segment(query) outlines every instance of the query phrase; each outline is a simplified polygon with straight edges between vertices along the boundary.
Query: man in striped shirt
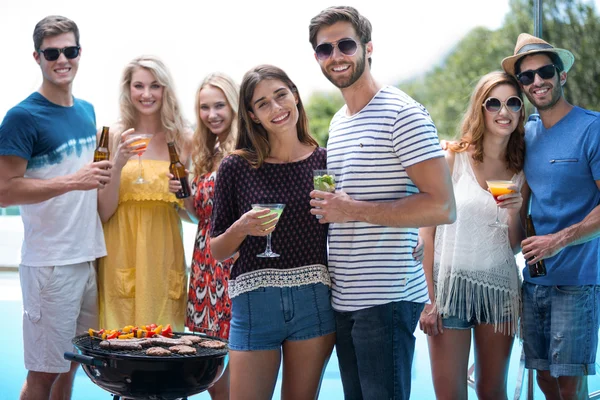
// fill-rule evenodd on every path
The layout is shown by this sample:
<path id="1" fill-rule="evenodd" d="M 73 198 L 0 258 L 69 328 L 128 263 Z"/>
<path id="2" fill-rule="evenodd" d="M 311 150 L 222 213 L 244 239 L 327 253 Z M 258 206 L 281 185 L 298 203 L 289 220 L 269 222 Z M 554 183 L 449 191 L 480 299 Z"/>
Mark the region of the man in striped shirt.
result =
<path id="1" fill-rule="evenodd" d="M 351 7 L 329 7 L 312 19 L 309 27 L 310 41 L 323 74 L 341 91 L 346 103 L 332 119 L 329 132 L 327 165 L 336 173 L 337 192 L 331 194 L 319 191 L 311 192 L 312 214 L 322 215 L 321 223 L 329 223 L 329 266 L 332 283 L 332 303 L 336 312 L 337 334 L 337 355 L 346 399 L 408 399 L 410 395 L 411 369 L 415 341 L 414 332 L 419 316 L 429 296 L 421 263 L 412 257 L 412 250 L 416 245 L 419 227 L 453 223 L 456 214 L 450 174 L 439 143 L 435 126 L 426 109 L 397 88 L 378 84 L 370 73 L 372 49 L 370 22 Z"/>

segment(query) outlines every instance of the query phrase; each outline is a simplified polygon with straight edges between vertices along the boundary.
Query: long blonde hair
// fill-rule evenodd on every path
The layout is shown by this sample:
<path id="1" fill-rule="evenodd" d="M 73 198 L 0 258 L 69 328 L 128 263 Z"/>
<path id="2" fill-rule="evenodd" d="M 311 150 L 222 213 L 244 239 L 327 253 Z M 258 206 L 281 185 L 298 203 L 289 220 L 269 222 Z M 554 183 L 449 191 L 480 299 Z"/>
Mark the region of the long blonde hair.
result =
<path id="1" fill-rule="evenodd" d="M 194 172 L 194 176 L 199 176 L 216 170 L 224 156 L 230 153 L 234 150 L 238 134 L 237 120 L 238 116 L 239 87 L 228 75 L 218 72 L 214 72 L 205 77 L 201 83 L 196 93 L 196 101 L 195 105 L 196 117 L 196 128 L 193 135 L 192 156 Z M 217 143 L 217 136 L 210 131 L 200 117 L 200 92 L 208 86 L 214 87 L 222 91 L 233 114 L 228 134 L 224 141 L 219 143 L 218 149 L 214 149 Z"/>
<path id="2" fill-rule="evenodd" d="M 455 152 L 459 152 L 466 151 L 469 146 L 473 146 L 474 152 L 472 157 L 475 162 L 483 162 L 483 156 L 484 152 L 483 143 L 483 138 L 485 130 L 485 120 L 484 115 L 485 111 L 482 106 L 485 100 L 489 97 L 489 93 L 497 86 L 505 84 L 514 87 L 519 98 L 523 99 L 522 91 L 515 78 L 501 71 L 494 71 L 483 76 L 477 84 L 472 94 L 468 108 L 463 117 L 460 129 L 460 137 L 458 141 L 449 145 L 449 149 Z M 521 110 L 518 124 L 515 130 L 510 136 L 506 151 L 506 164 L 509 169 L 515 173 L 523 170 L 525 148 L 524 137 L 524 112 Z"/>
<path id="3" fill-rule="evenodd" d="M 182 115 L 180 106 L 174 90 L 173 80 L 168 70 L 165 65 L 158 57 L 151 55 L 142 55 L 129 62 L 125 68 L 122 75 L 120 97 L 120 120 L 119 122 L 123 129 L 128 129 L 135 126 L 137 115 L 137 111 L 134 106 L 131 99 L 130 87 L 133 73 L 139 68 L 143 68 L 151 72 L 160 85 L 163 86 L 162 106 L 160 111 L 161 115 L 161 123 L 165 131 L 167 142 L 174 141 L 178 151 L 181 152 L 185 138 L 182 136 L 186 129 L 187 125 Z M 120 137 L 121 132 L 112 132 L 112 150 L 116 150 Z"/>

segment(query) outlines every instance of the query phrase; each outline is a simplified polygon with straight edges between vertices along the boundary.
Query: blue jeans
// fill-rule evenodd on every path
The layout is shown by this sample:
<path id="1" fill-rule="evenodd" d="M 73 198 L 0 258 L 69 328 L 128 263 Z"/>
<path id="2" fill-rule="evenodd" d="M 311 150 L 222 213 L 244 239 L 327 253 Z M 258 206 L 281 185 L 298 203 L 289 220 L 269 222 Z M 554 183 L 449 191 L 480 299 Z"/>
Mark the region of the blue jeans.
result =
<path id="1" fill-rule="evenodd" d="M 336 312 L 336 348 L 345 400 L 395 400 L 410 399 L 411 371 L 415 345 L 414 331 L 424 304 L 400 301 L 351 312 Z"/>
<path id="2" fill-rule="evenodd" d="M 523 311 L 522 315 L 523 343 L 526 359 L 525 366 L 530 369 L 543 370 L 549 370 L 552 377 L 567 376 L 582 376 L 595 374 L 595 366 L 598 337 L 600 298 L 600 287 L 595 285 L 581 286 L 543 286 L 524 282 L 522 286 Z"/>

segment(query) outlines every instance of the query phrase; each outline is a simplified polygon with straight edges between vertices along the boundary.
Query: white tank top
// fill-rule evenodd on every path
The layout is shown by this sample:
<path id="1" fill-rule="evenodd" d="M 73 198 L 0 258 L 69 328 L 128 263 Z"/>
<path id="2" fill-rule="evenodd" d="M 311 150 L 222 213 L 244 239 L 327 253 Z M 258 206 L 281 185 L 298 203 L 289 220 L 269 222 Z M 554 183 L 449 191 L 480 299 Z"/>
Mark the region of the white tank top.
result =
<path id="1" fill-rule="evenodd" d="M 496 329 L 503 330 L 502 322 L 509 322 L 509 334 L 513 334 L 517 331 L 520 297 L 520 274 L 511 248 L 507 229 L 487 226 L 496 218 L 496 204 L 490 192 L 482 188 L 477 181 L 467 152 L 456 153 L 452 178 L 457 209 L 457 219 L 453 224 L 438 226 L 436 230 L 434 258 L 434 281 L 436 285 L 436 301 L 439 311 L 445 316 L 455 316 L 469 320 L 473 317 L 479 323 L 483 322 L 495 325 Z M 520 189 L 525 178 L 522 171 L 511 178 Z M 508 219 L 507 210 L 500 209 L 499 220 L 506 224 Z"/>

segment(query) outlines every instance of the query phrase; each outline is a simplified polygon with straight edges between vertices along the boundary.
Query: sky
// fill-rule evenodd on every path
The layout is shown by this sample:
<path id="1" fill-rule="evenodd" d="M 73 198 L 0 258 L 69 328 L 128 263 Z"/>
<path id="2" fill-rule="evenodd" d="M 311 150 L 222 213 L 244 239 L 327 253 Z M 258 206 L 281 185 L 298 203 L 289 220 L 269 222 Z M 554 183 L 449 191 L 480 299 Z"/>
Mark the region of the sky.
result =
<path id="1" fill-rule="evenodd" d="M 77 0 L 29 0 L 20 2 L 4 0 L 0 3 L 0 31 L 2 35 L 3 61 L 0 65 L 0 74 L 3 78 L 2 93 L 0 97 L 0 119 L 13 106 L 39 88 L 41 81 L 39 66 L 34 62 L 32 35 L 35 24 L 46 15 L 57 14 L 73 19 L 80 29 L 82 51 L 79 69 L 73 88 L 73 94 L 94 104 L 98 126 L 109 125 L 118 119 L 119 84 L 124 66 L 137 55 L 152 54 L 159 56 L 169 68 L 184 115 L 190 121 L 194 120 L 194 98 L 197 87 L 204 77 L 214 71 L 226 72 L 240 84 L 244 72 L 259 64 L 268 63 L 283 68 L 296 84 L 303 99 L 307 100 L 314 91 L 330 91 L 334 88 L 321 73 L 308 40 L 308 26 L 310 19 L 326 7 L 341 3 L 324 0 L 278 1 L 269 0 L 189 1 L 176 0 L 164 1 L 110 0 L 90 2 Z M 374 47 L 372 73 L 381 84 L 392 84 L 425 72 L 437 64 L 468 31 L 477 26 L 484 26 L 494 30 L 500 27 L 509 9 L 508 0 L 396 0 L 348 0 L 341 4 L 354 6 L 372 22 L 372 39 Z"/>

